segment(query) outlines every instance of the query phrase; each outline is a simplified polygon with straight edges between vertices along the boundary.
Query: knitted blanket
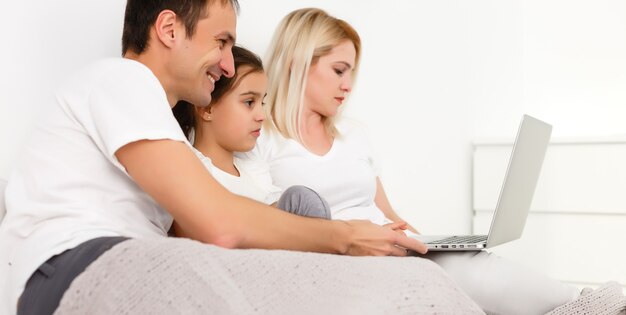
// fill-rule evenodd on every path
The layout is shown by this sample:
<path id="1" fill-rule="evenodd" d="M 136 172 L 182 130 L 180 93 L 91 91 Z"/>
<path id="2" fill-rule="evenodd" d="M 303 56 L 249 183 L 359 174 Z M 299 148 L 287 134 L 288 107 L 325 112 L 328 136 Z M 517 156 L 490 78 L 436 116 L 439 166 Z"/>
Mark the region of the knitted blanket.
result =
<path id="1" fill-rule="evenodd" d="M 105 253 L 76 278 L 65 294 L 55 314 L 329 314 L 483 314 L 479 307 L 449 278 L 439 266 L 429 260 L 413 257 L 356 257 L 275 250 L 229 250 L 185 239 L 164 238 L 124 241 Z"/>

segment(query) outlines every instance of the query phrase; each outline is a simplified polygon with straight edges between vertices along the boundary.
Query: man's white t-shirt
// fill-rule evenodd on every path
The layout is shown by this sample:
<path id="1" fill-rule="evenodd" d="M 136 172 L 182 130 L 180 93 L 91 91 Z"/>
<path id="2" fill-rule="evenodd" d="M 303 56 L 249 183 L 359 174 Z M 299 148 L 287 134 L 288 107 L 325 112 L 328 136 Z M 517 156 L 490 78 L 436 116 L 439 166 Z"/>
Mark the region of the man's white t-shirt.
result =
<path id="1" fill-rule="evenodd" d="M 165 236 L 172 223 L 172 217 L 148 195 L 138 187 L 115 157 L 115 152 L 126 144 L 144 139 L 168 139 L 188 143 L 174 117 L 162 86 L 150 69 L 138 62 L 121 58 L 101 60 L 84 69 L 59 90 L 53 102 L 42 106 L 43 118 L 34 131 L 9 181 L 6 191 L 7 214 L 0 227 L 0 297 L 1 313 L 15 314 L 18 298 L 31 274 L 46 260 L 91 239 L 108 236 L 143 237 Z"/>
<path id="2" fill-rule="evenodd" d="M 347 220 L 359 219 L 368 220 L 381 225 L 390 222 L 376 205 L 374 201 L 376 193 L 376 179 L 378 175 L 378 168 L 372 153 L 369 141 L 363 127 L 352 121 L 344 120 L 337 126 L 340 135 L 334 139 L 332 146 L 326 154 L 320 156 L 312 153 L 294 139 L 286 139 L 276 131 L 265 131 L 258 140 L 255 149 L 245 154 L 247 159 L 260 159 L 265 161 L 269 164 L 271 176 L 274 184 L 282 189 L 295 185 L 303 185 L 312 189 L 326 199 L 331 209 L 332 219 Z"/>
<path id="3" fill-rule="evenodd" d="M 193 147 L 194 152 L 217 181 L 232 193 L 250 198 L 268 205 L 277 202 L 283 190 L 272 184 L 272 179 L 267 164 L 260 160 L 244 159 L 235 156 L 233 161 L 235 166 L 239 172 L 239 177 L 225 172 L 213 164 L 211 159 Z"/>

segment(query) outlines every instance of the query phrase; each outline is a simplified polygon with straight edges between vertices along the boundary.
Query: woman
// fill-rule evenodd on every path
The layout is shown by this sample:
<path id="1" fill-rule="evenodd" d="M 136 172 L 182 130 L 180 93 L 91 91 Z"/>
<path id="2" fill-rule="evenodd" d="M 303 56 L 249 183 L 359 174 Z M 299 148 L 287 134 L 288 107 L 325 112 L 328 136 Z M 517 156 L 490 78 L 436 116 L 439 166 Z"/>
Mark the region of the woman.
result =
<path id="1" fill-rule="evenodd" d="M 364 219 L 379 224 L 403 221 L 392 208 L 386 196 L 364 133 L 354 123 L 338 122 L 339 110 L 350 91 L 359 65 L 361 43 L 357 33 L 347 22 L 334 18 L 321 10 L 312 8 L 294 11 L 285 17 L 277 28 L 269 50 L 267 63 L 269 82 L 266 108 L 271 119 L 265 122 L 265 133 L 249 157 L 265 159 L 269 164 L 274 184 L 280 187 L 287 187 L 296 183 L 304 185 L 320 193 L 329 203 L 333 219 Z M 577 289 L 523 269 L 498 257 L 483 252 L 430 254 L 426 256 L 442 266 L 487 313 L 520 314 L 541 314 L 574 300 L 579 296 Z"/>
<path id="2" fill-rule="evenodd" d="M 272 177 L 279 186 L 285 187 L 286 183 L 301 180 L 303 185 L 324 190 L 322 194 L 333 206 L 332 213 L 334 218 L 368 219 L 380 225 L 391 222 L 403 222 L 390 205 L 375 171 L 367 140 L 357 126 L 348 124 L 336 125 L 334 121 L 339 108 L 352 88 L 352 81 L 358 69 L 360 54 L 360 38 L 356 31 L 347 23 L 329 16 L 317 9 L 304 9 L 292 13 L 284 19 L 272 42 L 268 63 L 269 88 L 266 107 L 272 118 L 265 123 L 265 129 L 272 134 L 262 140 L 274 143 L 259 146 L 260 151 L 271 164 Z M 281 146 L 281 156 L 274 155 L 272 150 L 263 149 Z M 336 174 L 342 174 L 341 182 L 337 180 Z M 352 164 L 353 159 L 364 163 Z M 302 22 L 297 28 L 290 26 Z M 336 163 L 327 163 L 332 159 Z M 408 226 L 409 230 L 415 231 L 412 227 Z"/>

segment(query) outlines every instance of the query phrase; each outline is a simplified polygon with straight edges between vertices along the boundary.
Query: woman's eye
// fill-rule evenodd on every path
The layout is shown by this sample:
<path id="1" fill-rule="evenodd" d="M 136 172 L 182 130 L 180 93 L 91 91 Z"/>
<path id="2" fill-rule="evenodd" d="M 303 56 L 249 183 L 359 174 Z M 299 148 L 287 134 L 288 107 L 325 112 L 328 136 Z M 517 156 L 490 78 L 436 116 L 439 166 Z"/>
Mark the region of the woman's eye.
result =
<path id="1" fill-rule="evenodd" d="M 342 76 L 345 72 L 345 70 L 340 69 L 336 69 L 334 70 L 337 75 Z"/>

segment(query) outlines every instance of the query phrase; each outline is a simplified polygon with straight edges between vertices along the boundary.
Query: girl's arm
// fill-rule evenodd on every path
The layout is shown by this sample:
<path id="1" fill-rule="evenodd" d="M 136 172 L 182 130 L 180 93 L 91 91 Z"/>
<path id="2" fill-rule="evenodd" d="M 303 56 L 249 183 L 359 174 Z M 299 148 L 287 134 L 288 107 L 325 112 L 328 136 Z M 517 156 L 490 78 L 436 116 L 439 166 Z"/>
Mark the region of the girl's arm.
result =
<path id="1" fill-rule="evenodd" d="M 184 143 L 171 140 L 142 140 L 125 145 L 115 153 L 116 157 L 136 183 L 170 213 L 184 233 L 190 238 L 228 248 L 250 248 L 283 249 L 357 255 L 406 255 L 405 247 L 422 253 L 426 252 L 426 248 L 421 242 L 399 234 L 389 227 L 382 227 L 367 221 L 348 221 L 328 220 L 300 217 L 231 193 L 219 184 L 210 174 L 191 150 Z"/>
<path id="2" fill-rule="evenodd" d="M 393 209 L 387 197 L 382 184 L 378 176 L 376 179 L 377 186 L 375 198 L 375 203 L 378 208 L 381 209 L 387 218 L 394 222 L 405 222 Z M 411 225 L 407 223 L 407 229 L 415 233 L 419 234 L 419 232 Z"/>

